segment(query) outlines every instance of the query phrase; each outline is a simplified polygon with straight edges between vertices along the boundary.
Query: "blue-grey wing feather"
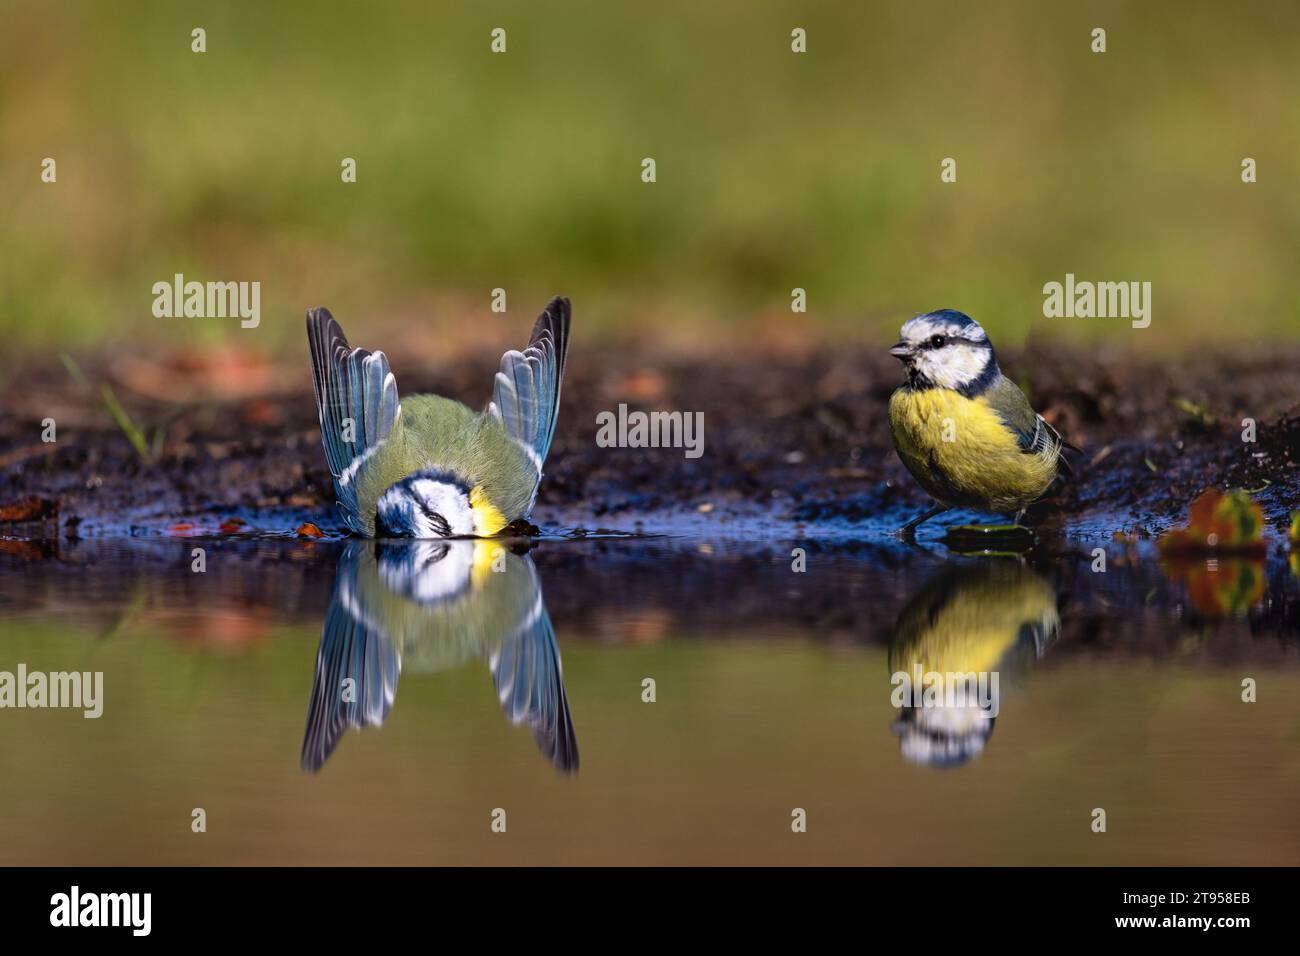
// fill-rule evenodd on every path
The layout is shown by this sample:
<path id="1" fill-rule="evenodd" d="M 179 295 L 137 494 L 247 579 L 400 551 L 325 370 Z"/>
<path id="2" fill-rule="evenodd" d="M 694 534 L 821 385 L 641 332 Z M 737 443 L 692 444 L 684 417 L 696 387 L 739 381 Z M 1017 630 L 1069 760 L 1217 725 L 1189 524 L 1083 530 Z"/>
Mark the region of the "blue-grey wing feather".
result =
<path id="1" fill-rule="evenodd" d="M 357 562 L 342 561 L 323 629 L 313 679 L 301 757 L 302 768 L 312 772 L 320 770 L 347 729 L 381 725 L 391 711 L 400 672 L 400 656 L 392 638 L 365 615 L 357 595 Z M 352 692 L 345 694 L 344 681 L 350 678 L 353 682 Z"/>
<path id="2" fill-rule="evenodd" d="M 554 630 L 539 593 L 537 601 L 520 630 L 502 642 L 489 660 L 494 682 L 504 714 L 513 724 L 526 724 L 532 731 L 540 751 L 559 771 L 576 772 L 579 762 L 578 749 L 564 683 L 560 656 Z"/>
<path id="3" fill-rule="evenodd" d="M 489 410 L 502 422 L 506 430 L 528 453 L 539 475 L 552 442 L 558 411 L 568 341 L 571 309 L 568 298 L 555 297 L 539 317 L 524 351 L 511 350 L 504 354 L 495 381 L 493 402 Z"/>
<path id="4" fill-rule="evenodd" d="M 1015 435 L 1022 450 L 1028 453 L 1043 453 L 1059 442 L 1059 437 L 1047 422 L 1035 412 L 1025 395 L 1015 383 L 1000 374 L 982 394 L 989 404 Z"/>
<path id="5" fill-rule="evenodd" d="M 350 348 L 342 329 L 326 309 L 318 308 L 307 312 L 307 329 L 311 352 L 313 381 L 326 460 L 334 481 L 335 495 L 345 519 L 354 532 L 363 530 L 359 521 L 356 491 L 358 476 L 375 450 L 389 437 L 400 416 L 400 406 L 395 380 L 384 352 Z"/>

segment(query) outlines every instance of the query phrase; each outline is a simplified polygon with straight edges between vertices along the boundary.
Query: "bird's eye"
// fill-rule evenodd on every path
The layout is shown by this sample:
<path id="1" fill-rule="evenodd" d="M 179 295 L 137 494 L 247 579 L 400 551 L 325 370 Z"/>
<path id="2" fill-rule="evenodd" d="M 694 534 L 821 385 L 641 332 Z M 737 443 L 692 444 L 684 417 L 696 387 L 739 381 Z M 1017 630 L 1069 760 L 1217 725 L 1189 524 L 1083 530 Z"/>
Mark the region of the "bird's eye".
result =
<path id="1" fill-rule="evenodd" d="M 929 345 L 933 348 L 937 348 L 943 346 L 946 340 L 944 336 L 940 334 L 936 334 L 930 338 Z"/>

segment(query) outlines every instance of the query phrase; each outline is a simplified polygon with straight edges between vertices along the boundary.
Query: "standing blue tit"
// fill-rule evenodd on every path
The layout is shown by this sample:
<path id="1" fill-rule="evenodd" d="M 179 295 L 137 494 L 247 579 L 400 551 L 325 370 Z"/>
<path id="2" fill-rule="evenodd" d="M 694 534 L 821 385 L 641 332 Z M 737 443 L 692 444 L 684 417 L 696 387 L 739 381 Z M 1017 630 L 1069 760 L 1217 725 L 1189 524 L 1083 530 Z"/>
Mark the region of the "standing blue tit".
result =
<path id="1" fill-rule="evenodd" d="M 955 507 L 1014 514 L 1018 523 L 1025 509 L 1047 491 L 1060 469 L 1069 473 L 1069 463 L 1061 454 L 1064 443 L 1057 431 L 1033 410 L 1022 391 L 1000 372 L 990 341 L 979 323 L 956 310 L 942 310 L 915 316 L 901 327 L 901 341 L 889 351 L 903 363 L 908 378 L 890 398 L 889 413 L 892 436 L 899 457 L 918 483 L 938 501 L 938 505 L 907 523 L 900 531 L 906 535 L 927 519 Z"/>
<path id="2" fill-rule="evenodd" d="M 475 413 L 461 403 L 434 395 L 414 395 L 401 402 L 385 353 L 350 348 L 342 330 L 326 309 L 313 309 L 306 314 L 314 384 L 324 448 L 342 518 L 351 531 L 364 536 L 428 538 L 496 535 L 513 522 L 530 516 L 556 423 L 570 327 L 569 299 L 556 296 L 538 318 L 526 349 L 503 354 L 492 401 L 485 412 Z"/>

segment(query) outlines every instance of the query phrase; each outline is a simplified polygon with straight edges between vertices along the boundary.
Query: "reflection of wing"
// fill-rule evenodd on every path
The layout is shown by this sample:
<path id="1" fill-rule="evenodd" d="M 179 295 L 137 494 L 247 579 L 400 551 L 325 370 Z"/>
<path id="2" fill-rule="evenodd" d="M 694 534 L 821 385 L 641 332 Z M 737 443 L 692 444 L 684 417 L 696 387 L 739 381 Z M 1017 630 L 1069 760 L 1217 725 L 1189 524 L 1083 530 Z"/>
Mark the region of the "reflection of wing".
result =
<path id="1" fill-rule="evenodd" d="M 554 630 L 538 593 L 536 602 L 522 629 L 504 641 L 488 660 L 504 714 L 513 724 L 525 724 L 531 728 L 541 752 L 559 771 L 572 772 L 578 770 L 579 756 L 563 678 L 562 667 Z"/>
<path id="2" fill-rule="evenodd" d="M 400 667 L 400 656 L 390 637 L 367 616 L 356 600 L 357 557 L 366 544 L 354 541 L 341 559 L 333 597 L 322 632 L 310 699 L 301 759 L 303 769 L 315 772 L 324 764 L 348 727 L 378 726 L 383 723 L 393 703 Z"/>

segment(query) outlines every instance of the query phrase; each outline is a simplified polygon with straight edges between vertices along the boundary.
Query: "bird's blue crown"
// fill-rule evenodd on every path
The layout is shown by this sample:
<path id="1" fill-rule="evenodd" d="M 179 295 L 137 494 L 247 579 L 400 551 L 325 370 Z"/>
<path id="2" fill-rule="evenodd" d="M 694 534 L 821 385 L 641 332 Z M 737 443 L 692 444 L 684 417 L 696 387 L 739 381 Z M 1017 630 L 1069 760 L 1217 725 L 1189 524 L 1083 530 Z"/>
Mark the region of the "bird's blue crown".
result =
<path id="1" fill-rule="evenodd" d="M 956 329 L 964 329 L 978 324 L 971 317 L 959 311 L 951 309 L 942 309 L 918 316 L 918 318 L 926 319 L 938 325 L 950 326 Z"/>

